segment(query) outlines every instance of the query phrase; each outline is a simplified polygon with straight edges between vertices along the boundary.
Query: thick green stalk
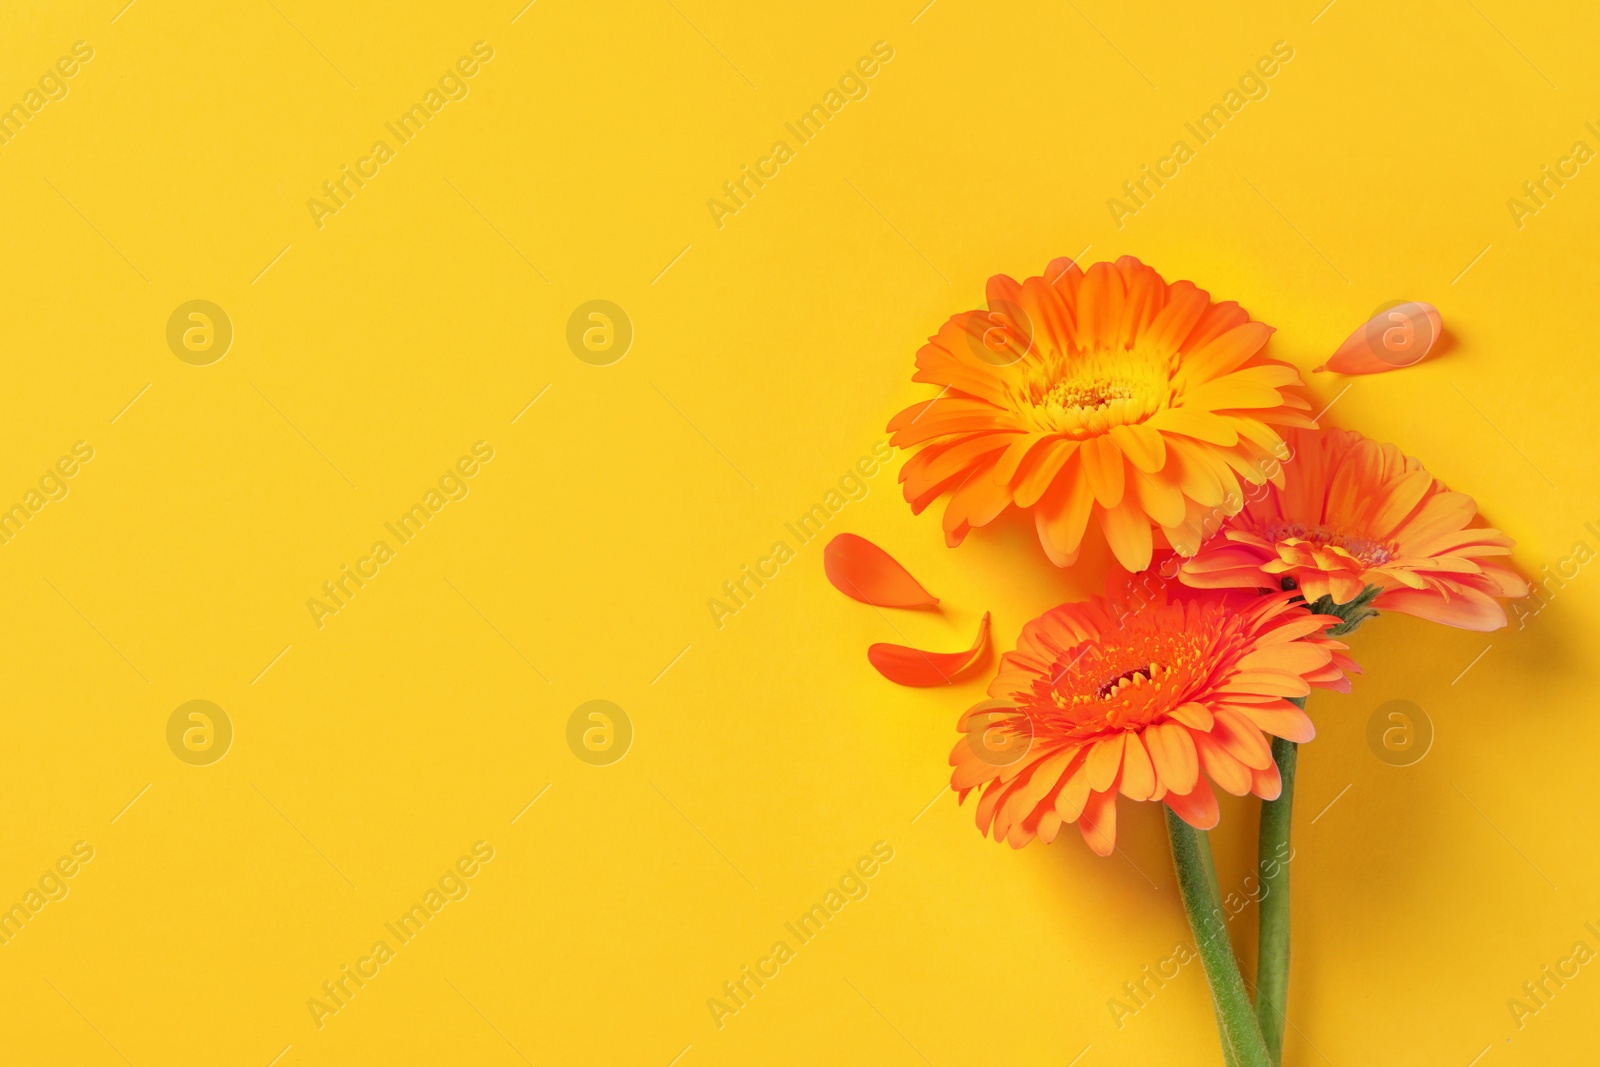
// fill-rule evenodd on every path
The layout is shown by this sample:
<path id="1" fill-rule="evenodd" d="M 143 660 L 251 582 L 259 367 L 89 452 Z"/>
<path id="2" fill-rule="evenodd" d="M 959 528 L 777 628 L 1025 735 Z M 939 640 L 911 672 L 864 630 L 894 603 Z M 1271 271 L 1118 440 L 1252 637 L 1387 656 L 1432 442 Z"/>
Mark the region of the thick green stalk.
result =
<path id="1" fill-rule="evenodd" d="M 1258 847 L 1259 911 L 1258 965 L 1256 979 L 1256 1016 L 1272 1067 L 1279 1067 L 1285 1025 L 1290 947 L 1290 880 L 1289 869 L 1293 795 L 1297 762 L 1297 743 L 1280 738 L 1273 738 L 1271 748 L 1283 784 L 1278 799 L 1262 803 Z M 1294 698 L 1293 702 L 1304 708 L 1306 698 Z"/>
<path id="2" fill-rule="evenodd" d="M 1197 832 L 1196 836 L 1201 860 L 1207 880 L 1209 906 L 1213 913 L 1222 914 L 1222 903 L 1213 854 L 1209 842 L 1209 834 L 1205 832 Z M 1238 1067 L 1238 1059 L 1233 1050 L 1227 1042 L 1223 1042 L 1222 1049 L 1225 1067 Z M 1220 1004 L 1213 999 L 1219 1034 L 1224 1031 L 1225 1023 Z"/>
<path id="3" fill-rule="evenodd" d="M 1209 839 L 1166 808 L 1167 825 L 1181 895 L 1216 1007 L 1225 1062 L 1238 1067 L 1272 1067 L 1251 1004 L 1236 962 L 1211 873 Z"/>
<path id="4" fill-rule="evenodd" d="M 1262 804 L 1258 845 L 1259 925 L 1256 1007 L 1259 1029 L 1270 1058 L 1270 1067 L 1279 1067 L 1286 1016 L 1290 935 L 1290 896 L 1289 863 L 1293 855 L 1290 840 L 1293 795 L 1297 762 L 1297 743 L 1275 737 L 1270 748 L 1282 781 L 1279 798 Z M 1368 585 L 1353 600 L 1338 604 L 1327 594 L 1308 606 L 1314 613 L 1335 615 L 1342 621 L 1328 628 L 1325 635 L 1336 638 L 1351 634 L 1367 620 L 1379 614 L 1370 604 L 1383 592 L 1380 586 Z M 1290 699 L 1303 710 L 1307 697 Z M 1294 580 L 1285 578 L 1284 589 L 1296 588 Z"/>

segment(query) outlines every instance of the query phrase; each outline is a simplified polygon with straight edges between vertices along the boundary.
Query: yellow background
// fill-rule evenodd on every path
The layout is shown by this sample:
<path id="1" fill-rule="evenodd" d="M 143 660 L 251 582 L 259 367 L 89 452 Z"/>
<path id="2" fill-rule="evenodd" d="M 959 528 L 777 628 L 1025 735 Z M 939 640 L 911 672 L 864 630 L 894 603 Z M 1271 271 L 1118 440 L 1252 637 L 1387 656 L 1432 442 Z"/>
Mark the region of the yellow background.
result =
<path id="1" fill-rule="evenodd" d="M 986 609 L 1004 651 L 1027 619 L 1085 589 L 1049 567 L 1024 526 L 1008 522 L 944 549 L 936 509 L 913 520 L 886 470 L 829 524 L 883 543 L 945 601 L 943 614 L 878 613 L 828 588 L 816 540 L 719 630 L 705 606 L 880 439 L 888 415 L 929 391 L 909 383 L 914 349 L 998 271 L 1024 278 L 1056 255 L 1138 256 L 1275 324 L 1274 352 L 1309 370 L 1385 301 L 1435 302 L 1454 341 L 1425 366 L 1372 379 L 1312 381 L 1331 421 L 1400 443 L 1515 536 L 1528 574 L 1600 540 L 1592 437 L 1600 173 L 1590 164 L 1519 230 L 1505 202 L 1600 120 L 1592 9 L 1475 2 L 1221 5 L 922 1 L 765 5 L 683 0 L 420 3 L 9 3 L 0 14 L 0 104 L 20 99 L 80 39 L 96 54 L 0 153 L 7 226 L 0 264 L 0 503 L 18 502 L 77 440 L 96 454 L 1 552 L 0 906 L 22 897 L 80 839 L 96 854 L 0 954 L 5 1063 L 280 1064 L 1218 1064 L 1204 979 L 1192 965 L 1119 1029 L 1106 1002 L 1187 938 L 1157 808 L 1123 803 L 1119 856 L 1097 860 L 1074 835 L 1017 853 L 982 839 L 941 787 L 956 714 L 982 693 L 983 675 L 945 692 L 892 687 L 865 663 L 871 641 L 963 648 Z M 1600 983 L 1587 967 L 1518 1030 L 1506 1002 L 1600 923 L 1593 715 L 1600 578 L 1584 568 L 1524 627 L 1485 637 L 1386 616 L 1355 640 L 1366 673 L 1350 696 L 1318 695 L 1298 793 L 1289 1064 L 1550 1064 L 1592 1060 Z M 306 1004 L 480 839 L 496 850 L 469 887 L 320 1030 Z M 495 50 L 469 87 L 320 230 L 305 205 L 480 39 Z M 879 840 L 895 858 L 746 1008 L 717 1028 L 706 1005 Z M 321 630 L 305 605 L 480 439 L 496 457 Z M 895 50 L 868 87 L 720 230 L 705 204 L 881 40 Z M 1106 205 L 1280 40 L 1295 58 L 1120 230 Z M 567 316 L 591 298 L 626 308 L 636 339 L 620 363 L 591 367 L 566 347 Z M 1394 698 L 1425 709 L 1437 736 L 1421 763 L 1396 769 L 1368 751 L 1367 717 Z M 625 708 L 636 737 L 620 763 L 590 767 L 567 749 L 567 716 L 591 698 Z M 180 363 L 164 341 L 172 309 L 200 297 L 226 309 L 236 337 L 220 363 Z M 220 763 L 189 767 L 165 743 L 169 715 L 192 698 L 225 708 L 237 735 Z M 1254 802 L 1229 801 L 1215 839 L 1225 892 L 1253 862 Z M 1254 958 L 1253 907 L 1232 923 L 1239 951 Z"/>

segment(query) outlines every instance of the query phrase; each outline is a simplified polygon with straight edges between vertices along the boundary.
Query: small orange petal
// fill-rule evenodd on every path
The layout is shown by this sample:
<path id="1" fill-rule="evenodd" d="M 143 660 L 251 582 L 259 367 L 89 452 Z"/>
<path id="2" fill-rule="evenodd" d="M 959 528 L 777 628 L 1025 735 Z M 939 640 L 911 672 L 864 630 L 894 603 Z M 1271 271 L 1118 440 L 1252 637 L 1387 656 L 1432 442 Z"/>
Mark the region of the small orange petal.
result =
<path id="1" fill-rule="evenodd" d="M 1202 731 L 1210 731 L 1213 725 L 1214 718 L 1209 708 L 1203 703 L 1190 701 L 1173 710 L 1170 714 L 1173 720 L 1185 726 Z"/>
<path id="2" fill-rule="evenodd" d="M 1380 373 L 1416 364 L 1426 357 L 1442 332 L 1442 319 L 1434 305 L 1409 301 L 1381 311 L 1349 336 L 1327 363 L 1314 369 L 1349 375 Z"/>
<path id="3" fill-rule="evenodd" d="M 1144 738 L 1156 772 L 1169 792 L 1192 792 L 1198 775 L 1199 767 L 1197 751 L 1190 731 L 1175 723 L 1162 723 L 1145 730 Z"/>
<path id="4" fill-rule="evenodd" d="M 1147 749 L 1137 733 L 1129 732 L 1126 736 L 1122 778 L 1119 785 L 1121 792 L 1132 800 L 1149 800 L 1155 791 L 1156 783 L 1152 762 Z"/>
<path id="5" fill-rule="evenodd" d="M 1250 769 L 1231 755 L 1210 734 L 1196 733 L 1190 735 L 1194 741 L 1200 764 L 1205 773 L 1222 788 L 1233 795 L 1242 796 L 1249 792 L 1252 782 Z"/>
<path id="6" fill-rule="evenodd" d="M 977 663 L 986 649 L 990 631 L 990 614 L 986 612 L 980 622 L 976 639 L 969 650 L 951 653 L 928 652 L 904 646 L 885 643 L 873 644 L 868 651 L 869 662 L 887 679 L 901 685 L 916 687 L 927 687 L 951 684 L 957 676 Z"/>
<path id="7" fill-rule="evenodd" d="M 1093 506 L 1093 494 L 1081 470 L 1081 463 L 1075 459 L 1062 473 L 1035 511 L 1035 523 L 1041 543 L 1052 562 L 1059 566 L 1069 566 L 1076 560 Z"/>
<path id="8" fill-rule="evenodd" d="M 1160 432 L 1142 423 L 1113 425 L 1109 431 L 1110 437 L 1124 455 L 1141 471 L 1150 474 L 1160 471 L 1165 462 L 1165 444 Z"/>
<path id="9" fill-rule="evenodd" d="M 876 606 L 910 608 L 935 606 L 939 600 L 927 592 L 893 557 L 870 541 L 857 535 L 846 533 L 834 537 L 824 549 L 824 569 L 829 580 L 839 591 L 859 601 Z"/>
<path id="10" fill-rule="evenodd" d="M 1282 793 L 1282 780 L 1276 763 L 1270 762 L 1265 769 L 1251 769 L 1252 783 L 1251 792 L 1264 800 L 1276 800 Z"/>
<path id="11" fill-rule="evenodd" d="M 1116 792 L 1092 793 L 1078 822 L 1081 833 L 1093 852 L 1103 857 L 1108 856 L 1114 851 L 1116 831 Z"/>
<path id="12" fill-rule="evenodd" d="M 1086 765 L 1088 770 L 1090 788 L 1097 793 L 1110 789 L 1115 781 L 1123 760 L 1125 733 L 1119 732 L 1099 739 L 1089 753 Z"/>
<path id="13" fill-rule="evenodd" d="M 1080 449 L 1085 474 L 1096 499 L 1106 509 L 1114 508 L 1121 502 L 1125 489 L 1124 456 L 1108 437 L 1091 437 L 1083 442 Z"/>
<path id="14" fill-rule="evenodd" d="M 1306 743 L 1315 738 L 1314 724 L 1305 711 L 1285 700 L 1271 705 L 1258 705 L 1238 710 L 1259 728 L 1269 733 L 1297 743 Z"/>
<path id="15" fill-rule="evenodd" d="M 1206 830 L 1213 829 L 1218 823 L 1221 812 L 1214 792 L 1203 777 L 1196 781 L 1196 788 L 1188 794 L 1174 794 L 1169 792 L 1164 799 L 1174 812 L 1187 823 L 1197 829 Z"/>
<path id="16" fill-rule="evenodd" d="M 1126 498 L 1118 505 L 1100 513 L 1101 525 L 1107 540 L 1120 564 L 1131 573 L 1140 573 L 1148 567 L 1152 556 L 1153 540 L 1148 518 L 1132 499 Z"/>

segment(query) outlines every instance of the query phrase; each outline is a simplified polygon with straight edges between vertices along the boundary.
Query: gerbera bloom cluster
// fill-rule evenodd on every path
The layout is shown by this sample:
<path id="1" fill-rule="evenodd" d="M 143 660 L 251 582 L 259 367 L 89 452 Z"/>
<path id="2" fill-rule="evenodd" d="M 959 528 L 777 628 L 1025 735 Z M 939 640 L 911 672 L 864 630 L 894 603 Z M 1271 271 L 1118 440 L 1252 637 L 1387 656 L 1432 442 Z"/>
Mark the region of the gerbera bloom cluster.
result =
<path id="1" fill-rule="evenodd" d="M 1278 773 L 1263 735 L 1307 741 L 1311 723 L 1292 702 L 1316 685 L 1344 686 L 1349 662 L 1323 631 L 1336 624 L 1343 633 L 1384 608 L 1478 631 L 1505 625 L 1504 599 L 1526 594 L 1527 586 L 1507 565 L 1512 539 L 1480 522 L 1473 499 L 1448 489 L 1396 448 L 1344 431 L 1317 431 L 1297 369 L 1264 354 L 1272 329 L 1186 281 L 1170 283 L 1134 258 L 1082 268 L 1067 259 L 1053 260 L 1042 277 L 989 279 L 986 308 L 954 315 L 918 352 L 913 380 L 939 387 L 938 396 L 903 410 L 891 420 L 892 444 L 917 450 L 899 475 L 914 513 L 947 496 L 942 526 L 950 546 L 1014 506 L 1031 510 L 1042 548 L 1057 566 L 1074 565 L 1089 537 L 1104 537 L 1121 568 L 1137 576 L 1161 553 L 1162 575 L 1141 575 L 1144 591 L 1136 608 L 1120 607 L 1115 626 L 1106 601 L 1063 606 L 1026 625 L 1018 650 L 1006 655 L 987 702 L 963 715 L 951 786 L 963 795 L 987 782 L 977 813 L 979 828 L 1016 845 L 1054 837 L 1062 822 L 1076 821 L 1097 852 L 1114 842 L 1114 795 L 1163 801 L 1194 826 L 1208 826 L 1217 808 L 1207 779 L 1230 792 L 1275 796 Z M 1388 313 L 1418 308 L 1430 345 L 1440 328 L 1432 306 L 1414 303 Z M 1190 591 L 1145 599 L 1175 574 Z M 1372 322 L 1351 337 L 1369 339 Z"/>
<path id="2" fill-rule="evenodd" d="M 1114 580 L 1107 597 L 1060 605 L 1026 625 L 980 703 L 959 717 L 951 786 L 963 800 L 976 789 L 979 831 L 1019 848 L 1075 823 L 1093 852 L 1108 856 L 1116 846 L 1117 798 L 1163 803 L 1182 898 L 1208 976 L 1227 1063 L 1269 1067 L 1279 1062 L 1286 1016 L 1289 930 L 1287 870 L 1265 865 L 1288 845 L 1297 747 L 1316 732 L 1304 704 L 1314 687 L 1349 691 L 1354 665 L 1337 638 L 1384 609 L 1476 631 L 1505 626 L 1503 599 L 1525 595 L 1529 587 L 1507 564 L 1513 541 L 1480 521 L 1473 498 L 1446 488 L 1398 448 L 1346 431 L 1318 431 L 1297 369 L 1263 354 L 1272 329 L 1185 281 L 1170 283 L 1134 258 L 1080 268 L 1068 260 L 1054 260 L 1043 277 L 990 279 L 986 308 L 955 315 L 917 352 L 915 381 L 939 387 L 938 396 L 900 412 L 889 424 L 893 445 L 917 450 L 899 475 L 914 513 L 948 495 L 942 526 L 951 547 L 1013 506 L 1030 510 L 1043 550 L 1058 567 L 1076 564 L 1089 537 L 1102 537 L 1130 580 Z M 1253 1004 L 1214 904 L 1219 891 L 1205 834 L 1220 818 L 1216 790 L 1262 798 L 1259 963 Z M 1381 373 L 1426 357 L 1443 324 L 1433 306 L 1414 302 L 1387 308 L 1352 335 L 1325 368 L 1340 373 Z M 845 544 L 829 577 L 856 599 L 914 607 L 935 603 L 918 584 L 857 546 Z M 911 685 L 947 684 L 980 660 L 991 617 L 985 613 L 971 651 L 938 654 L 880 644 L 868 656 L 886 677 Z"/>
<path id="3" fill-rule="evenodd" d="M 948 545 L 959 545 L 971 528 L 986 525 L 1012 505 L 1032 509 L 1039 540 L 1052 562 L 1063 567 L 1076 563 L 1086 535 L 1103 536 L 1124 568 L 1136 572 L 1148 566 L 1155 546 L 1194 552 L 1211 516 L 1232 514 L 1241 506 L 1240 479 L 1260 485 L 1285 451 L 1279 428 L 1314 426 L 1298 369 L 1261 354 L 1272 331 L 1231 301 L 1218 303 L 1187 280 L 1170 284 L 1135 258 L 1081 268 L 1066 258 L 1053 261 L 1042 277 L 989 279 L 986 309 L 957 314 L 917 353 L 914 380 L 941 387 L 938 398 L 902 410 L 888 425 L 895 446 L 919 448 L 899 474 L 915 514 L 948 492 L 943 524 Z"/>
<path id="4" fill-rule="evenodd" d="M 1298 588 L 1310 603 L 1326 597 L 1334 604 L 1352 603 L 1370 587 L 1378 590 L 1371 608 L 1387 609 L 1470 630 L 1490 631 L 1507 625 L 1502 599 L 1527 595 L 1528 584 L 1506 565 L 1513 539 L 1480 523 L 1472 497 L 1449 490 L 1392 444 L 1377 443 L 1351 431 L 1331 430 L 1322 432 L 1291 431 L 1289 473 L 1283 488 L 1268 487 L 1179 570 L 1180 579 L 1190 587 Z"/>
<path id="5" fill-rule="evenodd" d="M 967 734 L 951 751 L 952 786 L 963 799 L 973 788 L 985 787 L 977 807 L 978 828 L 1019 849 L 1036 837 L 1050 843 L 1064 823 L 1075 822 L 1093 851 L 1108 856 L 1116 843 L 1116 796 L 1164 802 L 1196 829 L 1210 829 L 1219 819 L 1212 783 L 1237 796 L 1252 793 L 1268 800 L 1278 797 L 1281 784 L 1267 735 L 1303 742 L 1314 737 L 1312 721 L 1290 698 L 1307 696 L 1314 687 L 1348 691 L 1354 665 L 1324 630 L 1338 618 L 1311 614 L 1289 592 L 1268 596 L 1177 589 L 1132 613 L 1117 598 L 1065 604 L 1024 626 L 1018 649 L 1005 655 L 986 701 L 963 715 L 958 728 Z"/>

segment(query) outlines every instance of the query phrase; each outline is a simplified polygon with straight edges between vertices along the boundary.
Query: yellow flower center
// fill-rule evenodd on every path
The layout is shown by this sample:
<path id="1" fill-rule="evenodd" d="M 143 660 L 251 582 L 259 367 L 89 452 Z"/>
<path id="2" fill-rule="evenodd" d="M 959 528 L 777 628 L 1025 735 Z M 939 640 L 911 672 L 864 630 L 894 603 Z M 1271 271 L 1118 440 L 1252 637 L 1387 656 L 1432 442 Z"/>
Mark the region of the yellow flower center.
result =
<path id="1" fill-rule="evenodd" d="M 1115 400 L 1127 400 L 1133 397 L 1134 390 L 1128 383 L 1108 378 L 1086 379 L 1057 381 L 1043 397 L 1045 404 L 1066 408 L 1094 409 L 1107 406 Z"/>
<path id="2" fill-rule="evenodd" d="M 1140 423 L 1170 403 L 1172 394 L 1167 357 L 1137 345 L 1133 350 L 1099 350 L 1061 353 L 1039 352 L 1039 357 L 1022 366 L 1022 378 L 1011 386 L 1014 407 L 1037 432 L 1067 434 L 1080 439 L 1107 433 L 1112 426 Z"/>
<path id="3" fill-rule="evenodd" d="M 1270 542 L 1290 545 L 1305 544 L 1331 547 L 1367 566 L 1379 566 L 1389 563 L 1397 553 L 1397 545 L 1361 534 L 1348 533 L 1323 525 L 1311 526 L 1301 523 L 1279 522 L 1267 526 L 1262 535 Z"/>

